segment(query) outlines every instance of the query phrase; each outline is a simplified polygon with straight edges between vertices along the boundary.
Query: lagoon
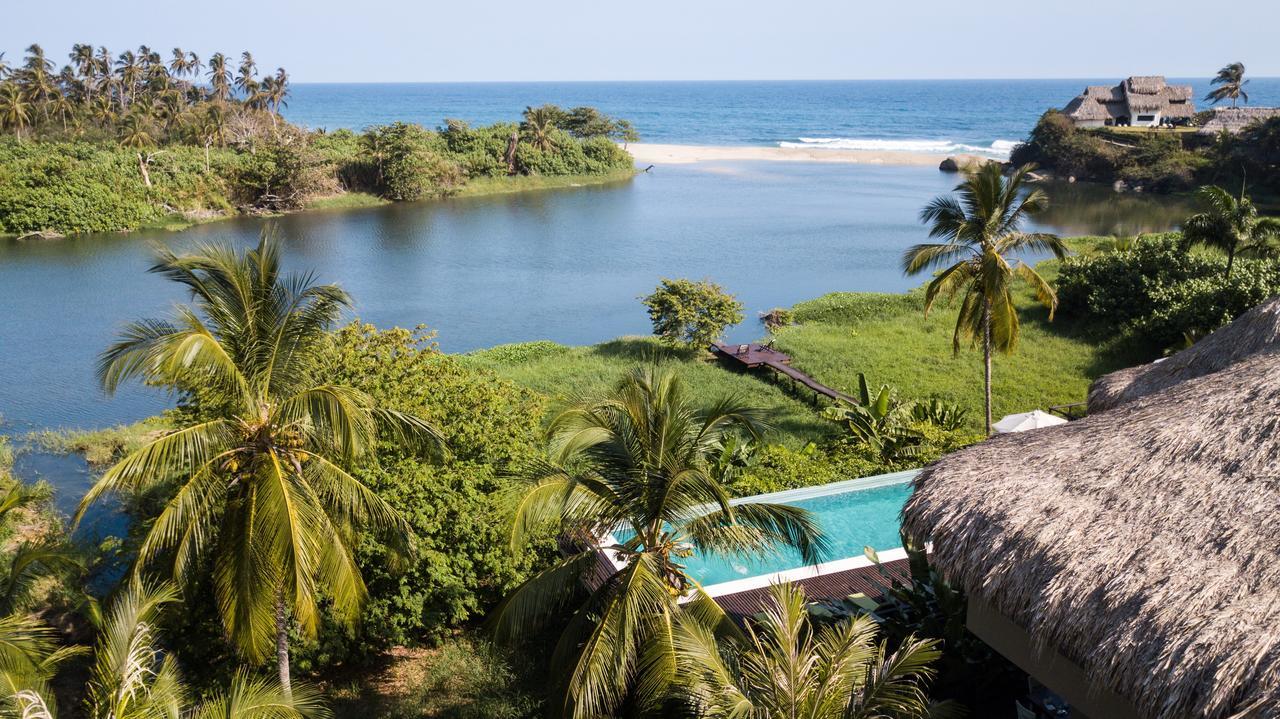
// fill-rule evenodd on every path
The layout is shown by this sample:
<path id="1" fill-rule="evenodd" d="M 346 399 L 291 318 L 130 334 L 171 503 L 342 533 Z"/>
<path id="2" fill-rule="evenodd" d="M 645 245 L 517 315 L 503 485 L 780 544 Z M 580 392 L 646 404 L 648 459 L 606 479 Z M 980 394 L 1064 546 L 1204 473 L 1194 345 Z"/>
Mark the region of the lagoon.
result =
<path id="1" fill-rule="evenodd" d="M 958 177 L 927 168 L 787 163 L 705 163 L 657 168 L 622 183 L 524 194 L 393 205 L 355 210 L 308 212 L 270 219 L 243 218 L 201 225 L 179 233 L 156 231 L 75 237 L 46 243 L 0 240 L 0 416 L 9 435 L 45 428 L 107 426 L 139 420 L 166 407 L 171 399 L 156 391 L 129 386 L 112 399 L 103 396 L 94 379 L 94 360 L 126 320 L 163 313 L 184 299 L 173 285 L 146 273 L 154 244 L 180 249 L 202 242 L 252 243 L 262 231 L 277 232 L 285 244 L 290 268 L 315 270 L 321 280 L 341 283 L 356 298 L 356 316 L 381 326 L 424 324 L 438 331 L 441 348 L 457 353 L 502 343 L 542 339 L 580 345 L 650 330 L 639 299 L 663 277 L 712 278 L 743 299 L 749 319 L 730 333 L 734 341 L 760 336 L 757 313 L 837 290 L 902 292 L 921 280 L 902 276 L 897 264 L 904 248 L 926 238 L 915 216 L 925 201 L 952 188 Z M 1168 229 L 1189 209 L 1178 199 L 1115 194 L 1095 187 L 1064 185 L 1049 188 L 1056 205 L 1037 227 L 1067 235 Z M 48 472 L 57 485 L 70 482 Z"/>

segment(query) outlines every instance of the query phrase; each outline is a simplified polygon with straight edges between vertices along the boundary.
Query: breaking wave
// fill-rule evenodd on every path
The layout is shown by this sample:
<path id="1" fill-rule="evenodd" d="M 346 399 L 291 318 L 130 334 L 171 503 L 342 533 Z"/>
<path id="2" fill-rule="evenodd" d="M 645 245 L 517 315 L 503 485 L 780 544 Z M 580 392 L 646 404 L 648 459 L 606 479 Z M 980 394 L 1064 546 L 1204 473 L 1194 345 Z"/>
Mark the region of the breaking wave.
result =
<path id="1" fill-rule="evenodd" d="M 798 142 L 784 141 L 779 143 L 779 147 L 788 148 L 901 152 L 915 152 L 945 155 L 961 153 L 978 154 L 1003 159 L 1007 159 L 1018 142 L 1009 140 L 996 140 L 987 147 L 954 142 L 947 140 L 846 138 L 801 138 Z"/>

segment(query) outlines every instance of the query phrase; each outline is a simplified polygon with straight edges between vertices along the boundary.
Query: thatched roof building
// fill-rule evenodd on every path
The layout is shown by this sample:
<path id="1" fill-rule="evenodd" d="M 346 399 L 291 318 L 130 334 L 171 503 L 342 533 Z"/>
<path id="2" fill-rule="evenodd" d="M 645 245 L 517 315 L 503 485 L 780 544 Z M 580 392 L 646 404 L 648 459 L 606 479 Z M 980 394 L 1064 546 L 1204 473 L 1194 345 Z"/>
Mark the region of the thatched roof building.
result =
<path id="1" fill-rule="evenodd" d="M 1235 320 L 1167 359 L 1110 373 L 1094 381 L 1088 392 L 1088 411 L 1096 413 L 1188 380 L 1219 371 L 1240 360 L 1259 352 L 1280 350 L 1280 295 L 1253 308 Z"/>
<path id="2" fill-rule="evenodd" d="M 1193 88 L 1189 85 L 1168 85 L 1163 76 L 1131 76 L 1116 86 L 1087 86 L 1082 94 L 1071 100 L 1062 112 L 1079 126 L 1094 127 L 1118 125 L 1149 126 L 1186 122 L 1194 116 Z"/>
<path id="3" fill-rule="evenodd" d="M 996 437 L 949 456 L 923 471 L 904 511 L 904 526 L 916 537 L 931 539 L 933 564 L 970 594 L 969 628 L 1071 702 L 1074 709 L 1093 717 L 1185 718 L 1280 717 L 1280 387 L 1280 353 L 1262 351 L 1209 375 L 1158 391 L 1066 425 Z"/>
<path id="4" fill-rule="evenodd" d="M 1268 107 L 1221 107 L 1214 109 L 1214 115 L 1197 131 L 1197 135 L 1206 135 L 1215 136 L 1223 132 L 1234 134 L 1238 133 L 1251 124 L 1264 121 L 1274 117 L 1280 117 L 1280 108 Z"/>

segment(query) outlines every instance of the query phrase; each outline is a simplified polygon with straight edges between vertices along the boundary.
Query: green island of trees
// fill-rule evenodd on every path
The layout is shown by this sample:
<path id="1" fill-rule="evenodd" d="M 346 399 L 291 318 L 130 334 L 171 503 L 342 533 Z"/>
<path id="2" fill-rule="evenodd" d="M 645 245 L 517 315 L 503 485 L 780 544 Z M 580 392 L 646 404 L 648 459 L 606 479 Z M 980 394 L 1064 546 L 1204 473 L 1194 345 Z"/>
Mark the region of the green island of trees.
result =
<path id="1" fill-rule="evenodd" d="M 638 137 L 631 124 L 588 107 L 565 109 L 550 105 L 526 108 L 521 121 L 478 127 L 451 118 L 434 130 L 407 123 L 371 127 L 361 132 L 309 130 L 292 125 L 281 116 L 290 95 L 289 74 L 282 68 L 260 77 L 252 53 L 243 52 L 238 61 L 219 52 L 206 60 L 176 47 L 170 57 L 145 46 L 116 55 L 105 48 L 76 44 L 61 70 L 39 45 L 30 45 L 22 59 L 11 64 L 0 58 L 0 235 L 130 230 L 148 226 L 177 226 L 238 213 L 262 213 L 442 197 L 462 193 L 529 189 L 628 178 L 634 170 L 631 156 L 617 144 Z"/>

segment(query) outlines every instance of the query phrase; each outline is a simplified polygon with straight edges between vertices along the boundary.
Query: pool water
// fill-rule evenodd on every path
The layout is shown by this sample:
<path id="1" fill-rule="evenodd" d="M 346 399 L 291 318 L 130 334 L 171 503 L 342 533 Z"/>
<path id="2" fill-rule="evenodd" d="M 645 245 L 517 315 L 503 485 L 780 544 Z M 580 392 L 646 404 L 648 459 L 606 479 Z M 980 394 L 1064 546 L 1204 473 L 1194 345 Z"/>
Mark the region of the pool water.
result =
<path id="1" fill-rule="evenodd" d="M 869 546 L 878 551 L 900 547 L 900 513 L 912 490 L 909 480 L 863 489 L 851 489 L 794 499 L 777 498 L 762 496 L 758 500 L 784 503 L 811 511 L 826 536 L 829 550 L 819 561 L 830 561 L 863 556 L 865 547 Z M 682 561 L 690 577 L 705 586 L 805 567 L 805 563 L 798 553 L 789 548 L 757 555 L 694 555 Z"/>

